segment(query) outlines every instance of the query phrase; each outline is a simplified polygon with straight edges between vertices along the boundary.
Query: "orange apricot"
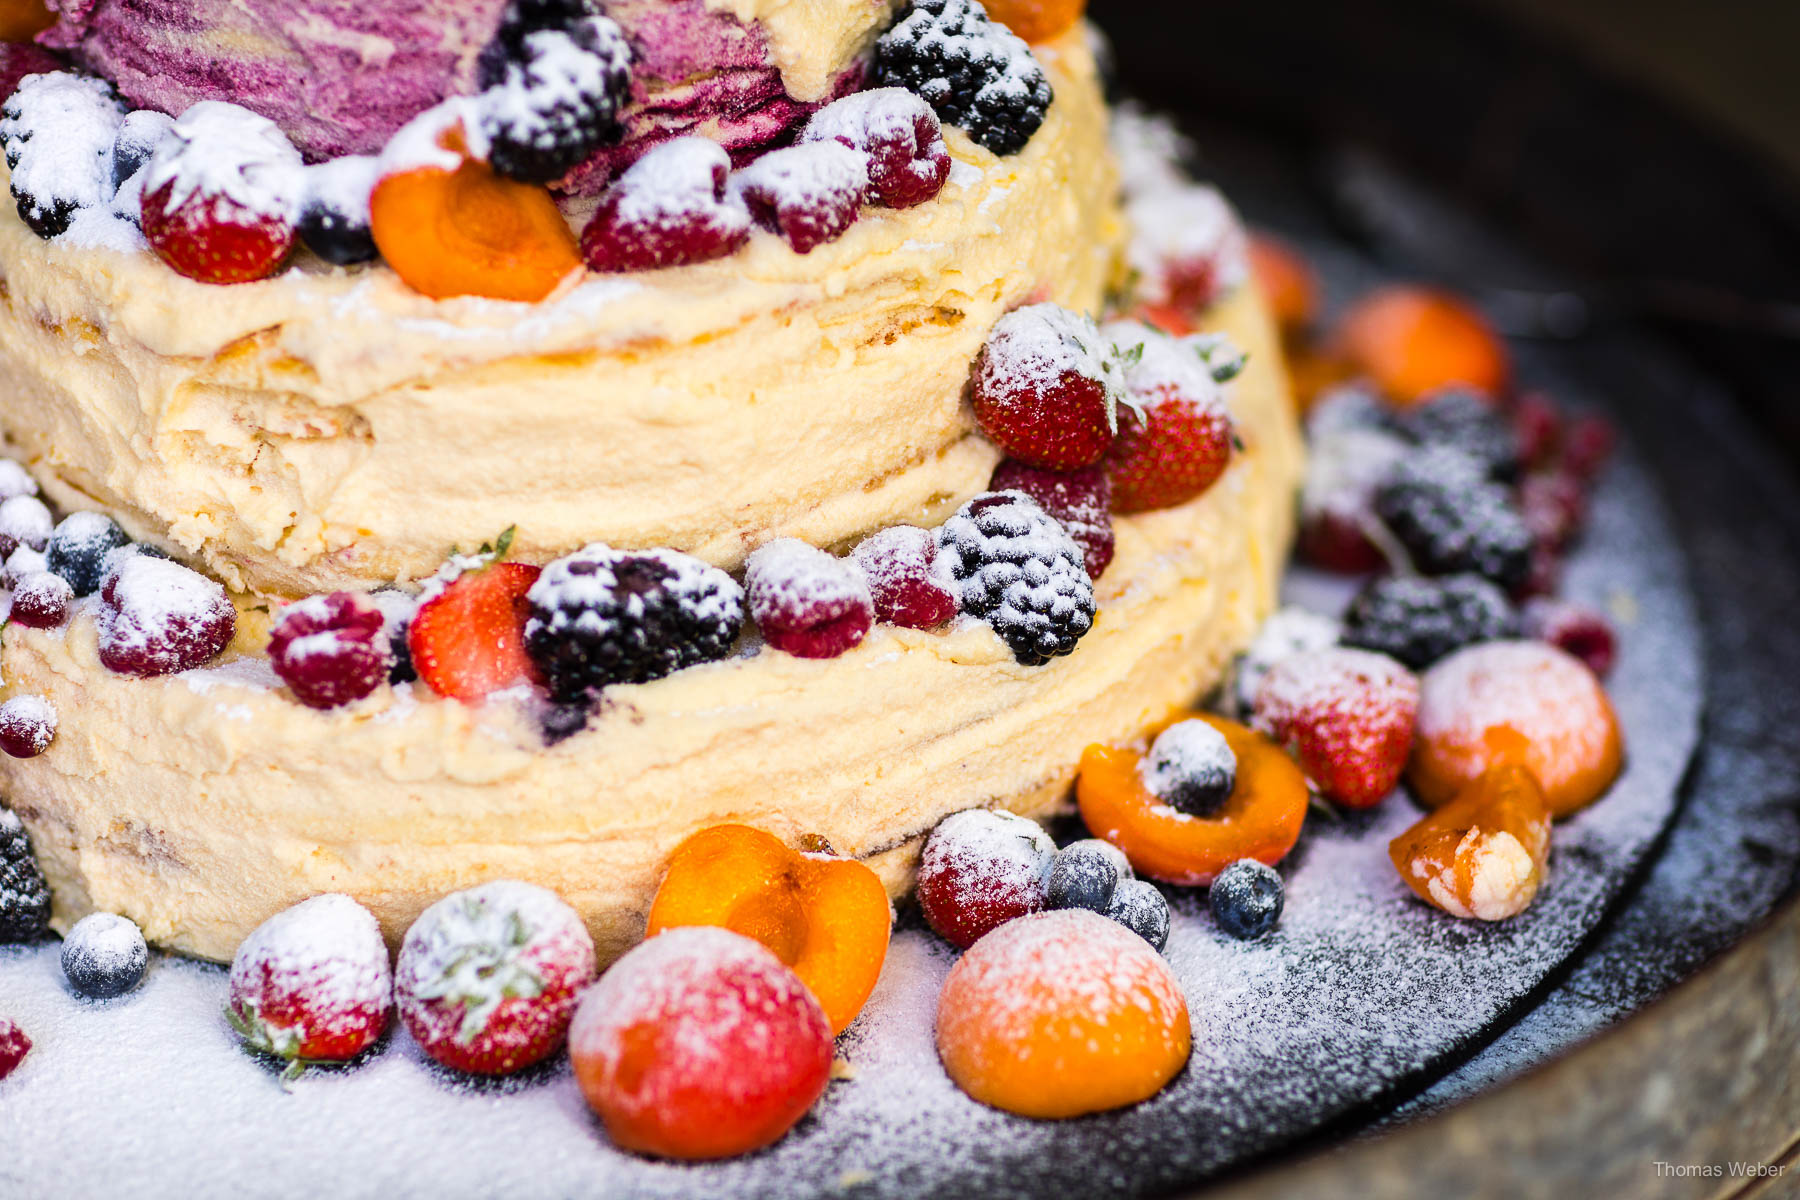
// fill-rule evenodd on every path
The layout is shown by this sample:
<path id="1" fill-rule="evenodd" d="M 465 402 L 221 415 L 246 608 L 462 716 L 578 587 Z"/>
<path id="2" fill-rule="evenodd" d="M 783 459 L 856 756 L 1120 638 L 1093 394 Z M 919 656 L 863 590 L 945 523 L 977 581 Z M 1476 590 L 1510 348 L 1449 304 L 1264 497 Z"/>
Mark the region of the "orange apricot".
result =
<path id="1" fill-rule="evenodd" d="M 1544 879 L 1550 850 L 1551 815 L 1541 787 L 1526 768 L 1507 762 L 1488 771 L 1445 806 L 1430 813 L 1390 842 L 1389 855 L 1404 881 L 1420 898 L 1454 916 L 1494 922 L 1518 914 L 1532 903 Z"/>
<path id="2" fill-rule="evenodd" d="M 1175 337 L 1184 337 L 1197 331 L 1197 326 L 1191 313 L 1187 310 L 1173 305 L 1140 303 L 1132 310 L 1131 317 Z"/>
<path id="3" fill-rule="evenodd" d="M 1079 21 L 1086 8 L 1086 0 L 988 0 L 985 6 L 989 17 L 1004 24 L 1025 41 L 1035 43 L 1046 41 L 1066 31 Z"/>
<path id="4" fill-rule="evenodd" d="M 673 853 L 649 914 L 647 937 L 678 926 L 719 926 L 761 942 L 805 982 L 825 1011 L 835 1035 L 848 1027 L 873 991 L 884 961 L 891 929 L 891 911 L 885 887 L 870 868 L 858 860 L 797 852 L 767 832 L 741 825 L 721 825 L 691 835 Z"/>
<path id="5" fill-rule="evenodd" d="M 1171 968 L 1149 944 L 1119 923 L 1082 908 L 1032 914 L 1001 926 L 978 941 L 951 970 L 940 995 L 936 1024 L 938 1056 L 954 1083 L 976 1101 L 1019 1115 L 1042 1119 L 1062 1119 L 1134 1104 L 1155 1095 L 1183 1068 L 1191 1052 L 1191 1024 L 1185 998 Z"/>
<path id="6" fill-rule="evenodd" d="M 13 42 L 28 41 L 55 23 L 57 17 L 50 12 L 42 0 L 0 0 L 0 41 Z"/>
<path id="7" fill-rule="evenodd" d="M 1319 292 L 1317 280 L 1310 266 L 1295 248 L 1283 240 L 1261 232 L 1252 232 L 1248 241 L 1248 256 L 1250 269 L 1274 318 L 1284 332 L 1291 333 L 1309 325 L 1317 313 Z"/>
<path id="8" fill-rule="evenodd" d="M 1566 817 L 1598 799 L 1613 784 L 1623 765 L 1623 743 L 1617 716 L 1598 678 L 1582 661 L 1546 643 L 1501 640 L 1468 647 L 1433 665 L 1422 678 L 1418 722 L 1406 780 L 1421 802 L 1432 809 L 1449 803 L 1492 768 L 1510 762 L 1527 768 L 1541 787 L 1553 817 Z"/>
<path id="9" fill-rule="evenodd" d="M 1271 739 L 1242 725 L 1203 713 L 1183 712 L 1170 721 L 1198 717 L 1221 731 L 1237 760 L 1236 786 L 1221 808 L 1210 817 L 1195 817 L 1169 806 L 1149 790 L 1139 774 L 1140 752 L 1092 744 L 1082 754 L 1076 794 L 1082 818 L 1091 832 L 1121 848 L 1139 873 L 1170 884 L 1206 887 L 1228 864 L 1251 857 L 1273 866 L 1295 845 L 1308 808 L 1310 791 L 1298 765 Z"/>
<path id="10" fill-rule="evenodd" d="M 1457 385 L 1471 387 L 1494 397 L 1504 393 L 1511 372 L 1505 344 L 1484 318 L 1462 299 L 1443 291 L 1419 286 L 1395 285 L 1378 289 L 1359 300 L 1342 317 L 1333 340 L 1335 351 L 1368 376 L 1396 405 L 1412 405 L 1438 389 Z"/>
<path id="11" fill-rule="evenodd" d="M 371 230 L 382 256 L 411 288 L 434 299 L 468 295 L 527 302 L 541 301 L 582 265 L 575 236 L 546 188 L 502 178 L 485 163 L 467 157 L 455 171 L 427 166 L 382 177 L 371 194 Z"/>

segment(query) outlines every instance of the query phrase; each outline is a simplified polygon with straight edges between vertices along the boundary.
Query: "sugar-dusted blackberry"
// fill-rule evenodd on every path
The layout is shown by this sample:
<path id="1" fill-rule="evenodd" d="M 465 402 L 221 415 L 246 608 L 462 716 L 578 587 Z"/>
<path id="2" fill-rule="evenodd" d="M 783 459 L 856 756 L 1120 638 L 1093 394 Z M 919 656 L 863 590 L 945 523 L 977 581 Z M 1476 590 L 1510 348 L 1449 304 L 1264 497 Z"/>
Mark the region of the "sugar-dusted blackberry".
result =
<path id="1" fill-rule="evenodd" d="M 53 238 L 65 233 L 78 210 L 103 206 L 111 196 L 113 141 L 124 117 L 124 108 L 109 85 L 102 79 L 62 71 L 25 78 L 0 111 L 0 138 L 11 174 L 10 185 L 21 219 L 42 238 Z"/>
<path id="2" fill-rule="evenodd" d="M 673 550 L 622 551 L 596 544 L 550 564 L 527 594 L 531 613 L 525 628 L 525 649 L 542 673 L 551 698 L 565 704 L 582 701 L 610 684 L 648 682 L 687 667 L 726 657 L 738 636 L 744 620 L 744 590 L 723 571 Z"/>
<path id="3" fill-rule="evenodd" d="M 916 0 L 903 17 L 877 41 L 875 53 L 876 86 L 902 86 L 921 96 L 944 121 L 964 129 L 977 144 L 1000 156 L 1015 154 L 1025 146 L 1042 123 L 1054 95 L 1050 83 L 1025 42 L 1002 25 L 992 22 L 976 0 Z"/>
<path id="4" fill-rule="evenodd" d="M 548 183 L 561 177 L 622 134 L 619 114 L 630 96 L 630 49 L 619 26 L 606 17 L 584 17 L 563 28 L 541 29 L 526 33 L 500 81 L 481 95 L 482 125 L 490 142 L 489 157 L 493 168 L 506 177 L 527 182 Z"/>
<path id="5" fill-rule="evenodd" d="M 495 85 L 504 77 L 506 60 L 510 57 L 517 57 L 528 34 L 544 30 L 566 30 L 583 19 L 605 15 L 602 0 L 512 0 L 503 16 L 496 41 L 482 59 L 480 81 L 483 87 Z"/>
<path id="6" fill-rule="evenodd" d="M 1487 397 L 1466 387 L 1441 390 L 1419 403 L 1393 412 L 1387 422 L 1394 431 L 1416 445 L 1450 445 L 1483 464 L 1491 478 L 1507 481 L 1517 478 L 1521 463 L 1521 440 L 1517 428 Z"/>
<path id="7" fill-rule="evenodd" d="M 1400 461 L 1375 493 L 1374 511 L 1408 553 L 1414 566 L 1422 573 L 1433 576 L 1471 572 L 1491 580 L 1510 593 L 1518 593 L 1530 577 L 1534 537 L 1507 489 L 1487 479 L 1484 465 L 1454 446 L 1428 446 Z"/>
<path id="8" fill-rule="evenodd" d="M 949 577 L 956 582 L 961 610 L 987 622 L 1010 648 L 1018 662 L 1032 667 L 1069 653 L 1094 624 L 1095 601 L 1082 550 L 1065 529 L 1034 500 L 1022 492 L 988 492 L 968 502 L 938 530 L 939 553 Z"/>
<path id="9" fill-rule="evenodd" d="M 46 551 L 47 569 L 67 581 L 77 596 L 86 596 L 98 591 L 105 577 L 107 556 L 114 550 L 130 543 L 130 538 L 117 524 L 104 514 L 92 512 L 78 512 L 69 515 L 57 526 L 48 543 Z"/>
<path id="10" fill-rule="evenodd" d="M 30 839 L 17 815 L 8 809 L 0 808 L 0 944 L 30 941 L 42 936 L 48 928 L 51 904 L 50 891 L 34 856 Z"/>
<path id="11" fill-rule="evenodd" d="M 1393 576 L 1374 579 L 1355 598 L 1345 615 L 1343 644 L 1384 653 L 1415 670 L 1422 670 L 1466 644 L 1517 637 L 1520 617 L 1508 597 L 1498 586 L 1477 574 L 1462 574 L 1433 579 Z"/>

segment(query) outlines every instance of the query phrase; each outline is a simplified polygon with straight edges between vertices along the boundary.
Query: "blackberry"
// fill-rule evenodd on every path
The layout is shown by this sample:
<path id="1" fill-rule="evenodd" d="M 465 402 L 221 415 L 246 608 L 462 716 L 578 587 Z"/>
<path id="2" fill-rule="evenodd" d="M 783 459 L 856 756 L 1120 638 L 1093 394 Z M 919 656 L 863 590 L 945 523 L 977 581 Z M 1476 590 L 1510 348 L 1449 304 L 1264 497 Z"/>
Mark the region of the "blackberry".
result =
<path id="1" fill-rule="evenodd" d="M 1042 123 L 1053 96 L 1052 88 L 1026 43 L 1002 25 L 992 22 L 976 0 L 916 0 L 904 16 L 877 41 L 875 52 L 875 86 L 901 86 L 917 94 L 934 108 L 941 120 L 964 129 L 977 144 L 1000 156 L 1015 154 L 1025 146 Z"/>
<path id="2" fill-rule="evenodd" d="M 371 229 L 369 201 L 378 172 L 377 161 L 373 156 L 345 156 L 305 168 L 305 195 L 295 230 L 306 247 L 323 260 L 334 265 L 345 266 L 371 261 L 379 254 Z"/>
<path id="3" fill-rule="evenodd" d="M 50 916 L 51 896 L 45 879 L 35 859 L 29 837 L 17 815 L 8 809 L 0 808 L 0 944 L 32 941 L 46 933 Z"/>
<path id="4" fill-rule="evenodd" d="M 1170 931 L 1171 915 L 1167 899 L 1157 887 L 1143 880 L 1129 879 L 1119 884 L 1104 915 L 1137 933 L 1159 952 L 1165 948 Z"/>
<path id="5" fill-rule="evenodd" d="M 1374 508 L 1377 515 L 1407 551 L 1419 572 L 1432 576 L 1472 572 L 1493 581 L 1511 594 L 1517 594 L 1530 577 L 1534 539 L 1521 513 L 1505 488 L 1487 479 L 1481 462 L 1450 446 L 1431 446 L 1400 461 L 1375 493 Z"/>
<path id="6" fill-rule="evenodd" d="M 725 572 L 673 550 L 619 551 L 597 544 L 550 564 L 527 594 L 531 613 L 525 628 L 525 648 L 542 673 L 552 699 L 563 705 L 581 703 L 611 684 L 649 682 L 684 668 L 726 657 L 739 634 L 744 618 L 744 592 Z"/>
<path id="7" fill-rule="evenodd" d="M 1157 736 L 1148 754 L 1141 760 L 1140 774 L 1147 788 L 1160 800 L 1179 811 L 1201 818 L 1214 817 L 1230 798 L 1236 786 L 1237 759 L 1223 735 L 1207 721 L 1192 719 L 1173 724 Z"/>
<path id="8" fill-rule="evenodd" d="M 483 129 L 490 141 L 489 158 L 494 169 L 504 176 L 525 182 L 548 183 L 562 177 L 605 145 L 618 140 L 624 130 L 618 118 L 630 95 L 630 51 L 620 27 L 606 17 L 585 17 L 564 28 L 536 30 L 525 34 L 515 57 L 507 64 L 503 78 L 481 95 Z"/>
<path id="9" fill-rule="evenodd" d="M 1507 596 L 1498 586 L 1476 574 L 1460 574 L 1437 579 L 1388 577 L 1372 580 L 1355 598 L 1346 614 L 1342 644 L 1385 653 L 1418 672 L 1467 644 L 1517 637 L 1520 618 Z"/>
<path id="10" fill-rule="evenodd" d="M 1211 885 L 1208 898 L 1209 907 L 1216 924 L 1229 935 L 1240 940 L 1255 940 L 1269 933 L 1278 922 L 1284 905 L 1284 885 L 1275 869 L 1255 859 L 1242 859 L 1226 867 Z"/>
<path id="11" fill-rule="evenodd" d="M 62 948 L 60 962 L 71 988 L 80 996 L 91 999 L 110 999 L 131 991 L 141 982 L 148 964 L 148 949 L 140 929 L 127 918 L 109 913 L 94 913 L 82 919 L 69 931 Z"/>
<path id="12" fill-rule="evenodd" d="M 103 514 L 92 512 L 78 512 L 70 515 L 57 525 L 46 549 L 47 570 L 67 580 L 77 596 L 87 596 L 98 590 L 104 580 L 108 554 L 130 543 L 130 538 L 115 522 Z"/>
<path id="13" fill-rule="evenodd" d="M 48 240 L 65 233 L 78 210 L 100 207 L 112 199 L 113 144 L 124 117 L 124 107 L 105 81 L 67 71 L 27 77 L 0 110 L 0 137 L 11 176 L 10 185 L 21 219 L 39 236 Z"/>
<path id="14" fill-rule="evenodd" d="M 957 590 L 961 610 L 986 621 L 1006 643 L 1020 664 L 1034 666 L 1069 653 L 1093 625 L 1095 601 L 1082 550 L 1060 523 L 1023 492 L 989 492 L 970 500 L 937 531 L 940 560 Z"/>
<path id="15" fill-rule="evenodd" d="M 1115 854 L 1100 848 L 1106 844 L 1091 840 L 1074 843 L 1056 855 L 1048 877 L 1047 904 L 1051 909 L 1082 908 L 1106 914 L 1123 877 Z"/>
<path id="16" fill-rule="evenodd" d="M 1490 478 L 1509 482 L 1517 478 L 1521 465 L 1521 443 L 1516 427 L 1482 394 L 1463 388 L 1448 388 L 1433 395 L 1421 403 L 1391 414 L 1386 421 L 1392 430 L 1416 445 L 1447 445 L 1459 449 L 1483 465 Z"/>
<path id="17" fill-rule="evenodd" d="M 531 33 L 546 30 L 566 30 L 585 18 L 604 16 L 602 0 L 512 0 L 503 15 L 497 37 L 480 63 L 480 83 L 485 88 L 503 81 L 507 61 L 521 56 L 525 38 Z"/>

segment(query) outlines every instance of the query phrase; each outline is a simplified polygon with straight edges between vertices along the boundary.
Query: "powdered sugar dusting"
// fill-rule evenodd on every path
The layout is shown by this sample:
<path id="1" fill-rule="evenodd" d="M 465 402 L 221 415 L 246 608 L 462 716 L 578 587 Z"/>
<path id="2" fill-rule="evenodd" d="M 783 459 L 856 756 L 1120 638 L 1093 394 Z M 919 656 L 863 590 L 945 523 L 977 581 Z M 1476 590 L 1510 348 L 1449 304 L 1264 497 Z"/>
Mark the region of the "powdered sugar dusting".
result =
<path id="1" fill-rule="evenodd" d="M 1028 397 L 1048 391 L 1069 375 L 1102 383 L 1116 395 L 1122 383 L 1118 358 L 1112 352 L 1112 344 L 1090 318 L 1055 304 L 1045 303 L 1018 308 L 1000 318 L 990 333 L 977 367 L 981 387 L 990 395 L 1003 400 Z"/>
<path id="2" fill-rule="evenodd" d="M 1278 663 L 1294 655 L 1327 648 L 1336 644 L 1342 634 L 1342 623 L 1332 617 L 1297 605 L 1287 605 L 1270 615 L 1261 626 L 1235 668 L 1235 686 L 1232 690 L 1241 712 L 1247 713 L 1253 704 L 1256 693 L 1268 671 Z"/>

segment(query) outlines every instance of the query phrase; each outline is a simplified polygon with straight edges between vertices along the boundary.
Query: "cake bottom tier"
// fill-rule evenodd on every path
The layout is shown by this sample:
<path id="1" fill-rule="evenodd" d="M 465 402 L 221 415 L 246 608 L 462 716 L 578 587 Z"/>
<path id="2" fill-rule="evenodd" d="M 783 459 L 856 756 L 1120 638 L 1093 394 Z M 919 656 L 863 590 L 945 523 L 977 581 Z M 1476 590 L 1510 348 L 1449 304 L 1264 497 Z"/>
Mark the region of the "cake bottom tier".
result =
<path id="1" fill-rule="evenodd" d="M 97 909 L 129 915 L 161 946 L 222 960 L 266 917 L 313 894 L 341 890 L 366 903 L 395 941 L 423 908 L 450 891 L 504 876 L 549 886 L 584 914 L 605 961 L 637 940 L 669 851 L 695 830 L 728 821 L 757 825 L 791 841 L 812 833 L 874 865 L 895 895 L 907 888 L 920 837 L 948 813 L 982 805 L 1046 817 L 1065 803 L 1084 746 L 1133 738 L 1171 707 L 1205 693 L 1272 607 L 1288 545 L 1302 454 L 1275 338 L 1259 300 L 1246 288 L 1215 311 L 1213 322 L 1252 354 L 1231 401 L 1246 448 L 1215 488 L 1189 505 L 1116 520 L 1117 556 L 1097 586 L 1097 624 L 1073 654 L 1042 667 L 1020 667 L 986 625 L 964 620 L 936 633 L 878 626 L 860 646 L 833 661 L 801 660 L 763 647 L 650 684 L 612 688 L 587 730 L 548 749 L 526 703 L 506 694 L 469 707 L 402 684 L 347 709 L 319 713 L 295 703 L 258 652 L 235 655 L 210 668 L 151 681 L 115 676 L 98 663 L 92 614 L 84 607 L 59 631 L 6 630 L 2 665 L 10 694 L 43 694 L 61 715 L 55 743 L 38 759 L 0 761 L 0 790 L 27 825 L 54 893 L 58 929 Z"/>

